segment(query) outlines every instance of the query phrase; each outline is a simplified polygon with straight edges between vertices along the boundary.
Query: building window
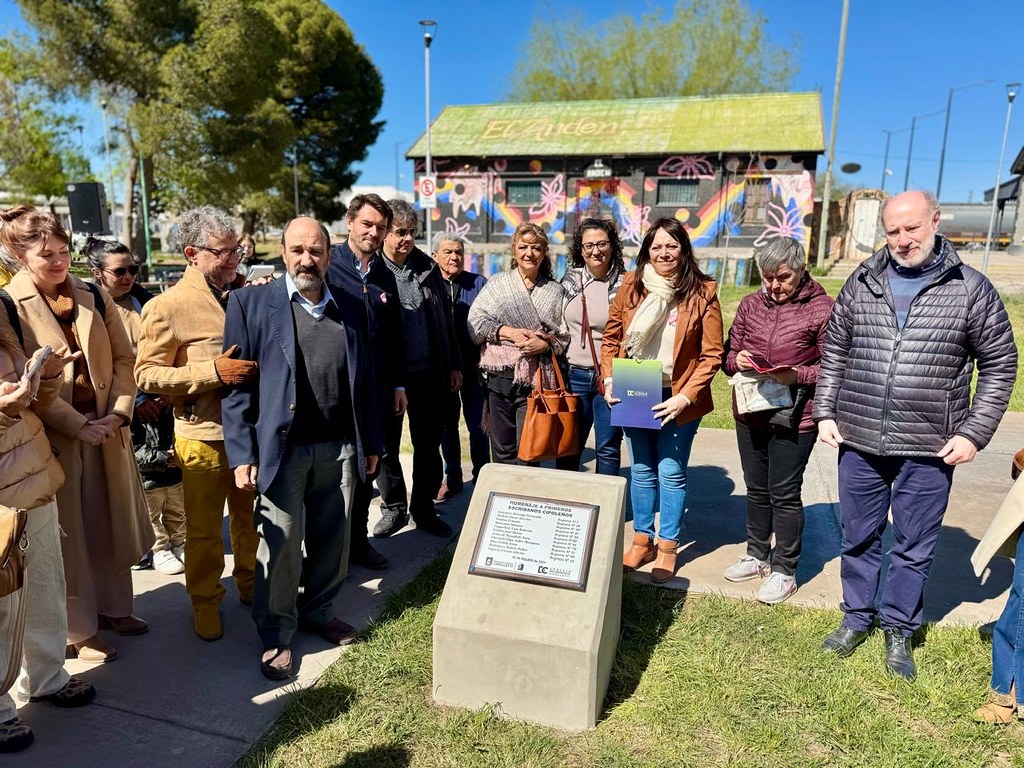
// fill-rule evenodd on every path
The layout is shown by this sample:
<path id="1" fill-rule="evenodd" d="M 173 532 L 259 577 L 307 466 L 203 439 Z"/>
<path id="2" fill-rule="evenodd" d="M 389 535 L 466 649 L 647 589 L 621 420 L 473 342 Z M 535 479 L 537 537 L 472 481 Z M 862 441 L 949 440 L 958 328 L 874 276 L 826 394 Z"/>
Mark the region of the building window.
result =
<path id="1" fill-rule="evenodd" d="M 505 182 L 506 199 L 509 205 L 516 207 L 527 207 L 537 205 L 542 202 L 541 180 L 510 180 Z"/>
<path id="2" fill-rule="evenodd" d="M 770 179 L 753 178 L 745 180 L 745 202 L 743 218 L 743 224 L 759 224 L 767 222 L 767 206 L 770 199 Z"/>
<path id="3" fill-rule="evenodd" d="M 690 179 L 658 179 L 656 205 L 661 206 L 691 206 L 698 204 L 698 181 Z"/>

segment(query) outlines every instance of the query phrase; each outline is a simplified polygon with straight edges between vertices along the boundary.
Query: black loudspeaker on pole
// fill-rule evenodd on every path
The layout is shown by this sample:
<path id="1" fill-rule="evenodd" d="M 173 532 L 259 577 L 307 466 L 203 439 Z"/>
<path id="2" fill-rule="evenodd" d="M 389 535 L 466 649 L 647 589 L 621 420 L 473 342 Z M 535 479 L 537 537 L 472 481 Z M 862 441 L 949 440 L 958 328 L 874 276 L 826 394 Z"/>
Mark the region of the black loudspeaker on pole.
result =
<path id="1" fill-rule="evenodd" d="M 68 183 L 67 188 L 67 196 L 73 232 L 83 234 L 101 234 L 109 232 L 108 216 L 104 185 L 96 182 L 83 182 L 81 183 Z"/>

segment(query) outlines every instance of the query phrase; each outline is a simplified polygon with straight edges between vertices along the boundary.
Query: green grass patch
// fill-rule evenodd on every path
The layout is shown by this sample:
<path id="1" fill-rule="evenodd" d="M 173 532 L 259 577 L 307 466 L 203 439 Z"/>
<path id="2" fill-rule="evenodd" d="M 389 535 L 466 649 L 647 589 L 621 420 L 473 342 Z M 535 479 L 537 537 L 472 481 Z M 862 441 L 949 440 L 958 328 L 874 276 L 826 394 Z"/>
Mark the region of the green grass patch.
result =
<path id="1" fill-rule="evenodd" d="M 754 602 L 660 590 L 628 580 L 624 586 L 622 631 L 603 719 L 593 732 L 574 734 L 502 719 L 487 710 L 470 712 L 431 704 L 431 626 L 451 558 L 443 554 L 402 590 L 390 596 L 380 620 L 371 625 L 361 642 L 347 650 L 313 688 L 295 693 L 274 728 L 239 763 L 240 768 L 309 766 L 313 768 L 502 766 L 566 768 L 636 766 L 907 766 L 1024 766 L 1024 725 L 997 729 L 972 722 L 969 716 L 982 700 L 988 683 L 990 648 L 972 627 L 928 627 L 916 652 L 920 678 L 912 685 L 885 675 L 883 639 L 877 631 L 849 660 L 822 653 L 819 642 L 841 621 L 838 611 L 763 606 Z"/>

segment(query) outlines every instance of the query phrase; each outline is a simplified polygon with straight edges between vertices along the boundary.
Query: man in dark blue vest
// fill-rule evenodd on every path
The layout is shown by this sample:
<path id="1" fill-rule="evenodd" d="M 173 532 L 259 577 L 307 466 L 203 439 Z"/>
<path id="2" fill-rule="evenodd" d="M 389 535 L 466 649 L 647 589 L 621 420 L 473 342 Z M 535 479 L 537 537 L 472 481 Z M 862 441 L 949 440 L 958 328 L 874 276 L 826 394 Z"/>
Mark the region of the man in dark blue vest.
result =
<path id="1" fill-rule="evenodd" d="M 283 680 L 292 674 L 291 640 L 296 629 L 317 633 L 334 645 L 353 641 L 356 630 L 333 615 L 333 601 L 342 585 L 347 524 L 357 483 L 375 470 L 382 443 L 375 414 L 378 394 L 366 344 L 366 320 L 361 303 L 323 281 L 330 259 L 329 233 L 313 219 L 303 217 L 291 221 L 283 233 L 285 279 L 232 292 L 228 300 L 224 336 L 225 350 L 237 345 L 239 358 L 258 363 L 259 381 L 230 390 L 222 405 L 226 452 L 239 489 L 258 491 L 255 515 L 259 537 L 252 615 L 264 646 L 260 670 L 270 679 Z"/>

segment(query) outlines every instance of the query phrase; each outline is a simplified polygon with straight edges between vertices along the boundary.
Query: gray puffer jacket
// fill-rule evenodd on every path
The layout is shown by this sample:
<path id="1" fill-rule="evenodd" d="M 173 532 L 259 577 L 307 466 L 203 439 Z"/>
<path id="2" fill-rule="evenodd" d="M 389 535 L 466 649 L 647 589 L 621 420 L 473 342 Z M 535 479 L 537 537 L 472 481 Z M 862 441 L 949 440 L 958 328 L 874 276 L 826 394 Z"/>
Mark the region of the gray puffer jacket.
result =
<path id="1" fill-rule="evenodd" d="M 855 270 L 842 289 L 829 320 L 812 413 L 815 420 L 834 419 L 846 445 L 877 456 L 934 456 L 953 435 L 963 435 L 981 449 L 989 443 L 1006 409 L 1016 376 L 1017 354 L 1010 323 L 1003 302 L 989 280 L 976 270 L 964 264 L 946 238 L 936 237 L 944 264 L 939 273 L 914 299 L 903 329 L 899 330 L 887 275 L 888 247 L 882 248 Z M 970 386 L 975 359 L 980 373 L 972 403 Z"/>

